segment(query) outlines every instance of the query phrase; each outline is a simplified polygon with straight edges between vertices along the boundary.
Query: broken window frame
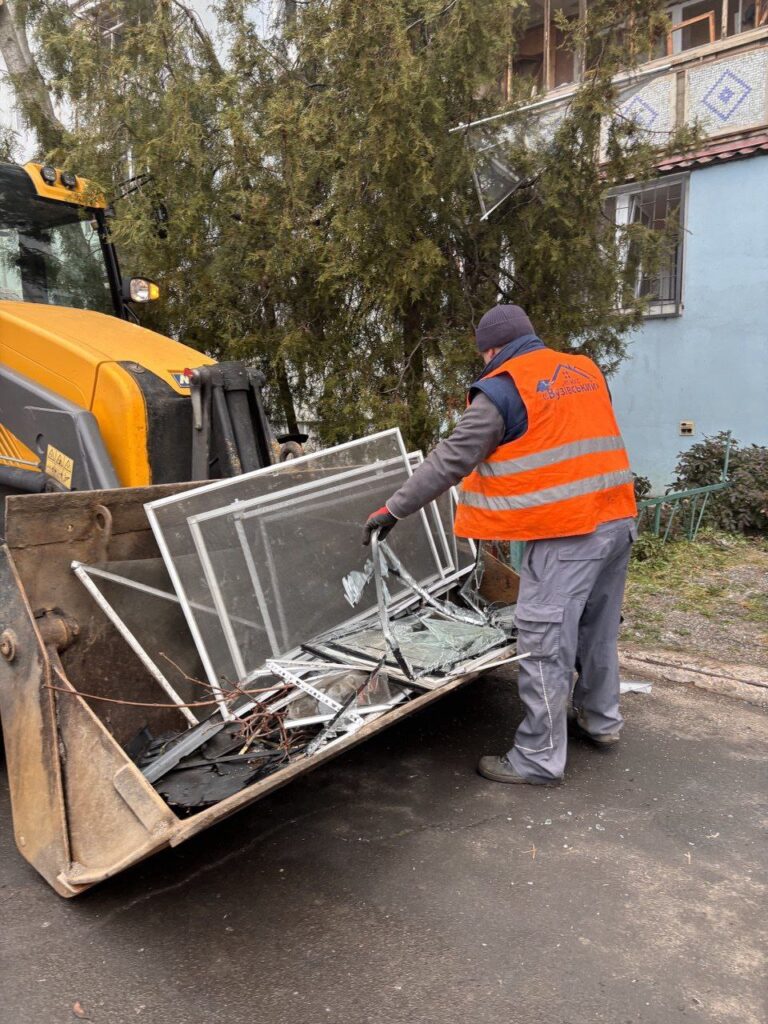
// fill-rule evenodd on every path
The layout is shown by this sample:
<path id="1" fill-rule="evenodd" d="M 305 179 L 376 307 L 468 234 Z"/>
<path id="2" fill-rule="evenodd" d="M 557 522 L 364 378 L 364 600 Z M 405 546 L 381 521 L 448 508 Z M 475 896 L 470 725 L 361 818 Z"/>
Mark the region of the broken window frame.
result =
<path id="1" fill-rule="evenodd" d="M 427 506 L 439 524 L 441 531 L 439 539 L 445 538 L 447 558 L 453 566 L 453 572 L 469 570 L 475 562 L 477 555 L 477 549 L 473 540 L 461 538 L 462 542 L 467 544 L 471 558 L 469 564 L 462 566 L 457 537 L 453 529 L 453 525 L 458 504 L 458 490 L 455 486 L 439 496 Z M 413 469 L 424 463 L 424 455 L 419 449 L 408 455 Z M 441 514 L 441 503 L 447 503 L 447 518 Z"/>
<path id="2" fill-rule="evenodd" d="M 145 504 L 145 511 L 174 589 L 178 595 L 193 639 L 199 651 L 207 678 L 212 686 L 219 685 L 218 673 L 207 651 L 207 646 L 193 611 L 195 602 L 191 600 L 175 562 L 165 531 L 180 525 L 164 522 L 164 510 L 183 507 L 184 519 L 188 518 L 186 504 L 221 491 L 223 500 L 228 490 L 236 496 L 239 487 L 245 482 L 268 474 L 290 475 L 298 468 L 311 464 L 328 455 L 327 450 L 307 454 L 277 465 L 258 469 L 238 477 L 216 480 L 179 495 L 174 495 Z M 388 438 L 393 440 L 405 463 L 409 475 L 412 471 L 407 459 L 407 453 L 399 428 L 393 428 L 337 445 L 333 450 L 337 453 L 352 451 L 356 448 L 371 445 Z M 334 469 L 341 473 L 349 467 L 339 466 Z M 426 517 L 424 517 L 425 528 L 429 534 Z"/>
<path id="3" fill-rule="evenodd" d="M 276 466 L 265 467 L 239 477 L 215 481 L 179 495 L 148 503 L 145 508 L 167 570 L 179 598 L 208 679 L 212 686 L 219 685 L 220 674 L 193 611 L 196 602 L 190 600 L 187 588 L 178 571 L 164 532 L 166 528 L 179 530 L 179 521 L 168 527 L 157 513 L 167 506 L 180 506 L 205 579 L 218 613 L 218 621 L 224 635 L 223 640 L 232 660 L 233 669 L 241 681 L 249 679 L 252 673 L 243 673 L 244 664 L 238 652 L 237 641 L 228 625 L 228 614 L 223 603 L 217 599 L 215 586 L 210 587 L 215 575 L 212 565 L 206 563 L 206 556 L 196 524 L 216 517 L 234 508 L 256 507 L 257 503 L 278 502 L 310 490 L 317 494 L 317 488 L 326 488 L 340 476 L 349 478 L 374 474 L 386 459 L 350 468 L 342 466 L 330 469 L 327 476 L 271 491 L 254 498 L 238 500 L 236 495 L 243 482 L 277 473 L 287 477 L 304 464 L 321 461 L 331 453 L 342 453 L 363 446 L 374 446 L 378 441 L 392 440 L 399 454 L 391 463 L 403 468 L 407 477 L 413 473 L 399 428 L 395 428 L 351 441 L 320 452 L 309 454 Z M 421 510 L 420 517 L 437 571 L 436 576 L 426 578 L 429 586 L 453 582 L 465 575 L 468 569 L 460 571 L 441 566 L 434 537 L 425 511 Z M 225 495 L 228 489 L 236 496 L 225 505 L 188 515 L 186 505 L 201 497 L 220 492 Z M 403 593 L 403 602 L 414 599 Z M 444 539 L 441 546 L 448 548 Z"/>
<path id="4" fill-rule="evenodd" d="M 199 720 L 179 694 L 109 600 L 98 587 L 95 579 L 102 578 L 118 584 L 123 584 L 154 596 L 178 602 L 177 596 L 164 592 L 145 584 L 141 584 L 105 570 L 73 560 L 70 567 L 77 577 L 150 674 L 159 684 L 187 721 L 190 728 L 199 724 Z M 228 712 L 219 692 L 217 698 L 222 713 L 227 718 Z"/>
<path id="5" fill-rule="evenodd" d="M 181 807 L 193 814 L 208 805 L 183 802 L 186 772 L 214 770 L 221 763 L 223 776 L 232 780 L 233 791 L 210 799 L 217 803 L 243 788 L 345 741 L 368 722 L 385 715 L 425 691 L 436 690 L 463 675 L 526 658 L 513 653 L 514 639 L 482 608 L 465 609 L 446 600 L 455 580 L 435 578 L 433 594 L 412 577 L 388 545 L 382 545 L 388 568 L 411 591 L 421 607 L 414 612 L 398 611 L 382 586 L 382 566 L 377 535 L 371 541 L 377 588 L 376 608 L 354 617 L 376 633 L 378 616 L 385 642 L 381 654 L 327 650 L 318 652 L 308 643 L 281 657 L 269 658 L 220 703 L 219 711 L 201 721 L 189 712 L 132 632 L 95 584 L 99 578 L 181 605 L 180 596 L 100 567 L 73 562 L 73 569 L 110 620 L 186 718 L 188 726 L 167 740 L 162 735 L 154 740 L 155 752 L 140 765 L 144 776 L 178 814 Z M 296 497 L 280 491 L 262 497 L 260 506 L 247 509 L 243 516 L 279 515 L 283 508 L 295 507 Z M 243 720 L 234 749 L 225 747 L 220 755 L 195 753 L 230 723 Z M 404 628 L 403 642 L 415 658 L 413 665 L 401 658 L 391 668 L 386 653 L 398 650 L 389 635 L 389 617 L 396 614 Z M 493 629 L 493 636 L 440 636 L 440 619 Z M 316 503 L 317 491 L 338 496 L 338 486 L 332 475 L 305 489 L 304 500 Z M 362 692 L 386 665 L 387 686 L 363 700 Z M 301 697 L 314 699 L 317 712 L 298 707 L 291 718 L 288 709 Z M 344 477 L 351 487 L 358 484 L 357 474 Z M 470 565 L 454 574 L 460 578 L 472 572 Z M 175 782 L 161 783 L 178 768 Z M 435 654 L 423 638 L 431 634 Z M 337 681 L 348 675 L 340 694 Z M 203 606 L 208 615 L 217 613 L 214 608 Z M 442 529 L 443 521 L 437 513 L 434 520 Z M 249 682 L 257 685 L 249 693 Z"/>
<path id="6" fill-rule="evenodd" d="M 221 623 L 233 662 L 241 679 L 247 679 L 253 670 L 245 666 L 244 656 L 230 622 L 230 613 L 202 531 L 203 524 L 228 515 L 232 517 L 246 567 L 272 650 L 272 657 L 283 657 L 299 648 L 286 649 L 277 638 L 277 632 L 265 600 L 264 589 L 245 534 L 243 522 L 263 516 L 274 515 L 284 510 L 294 509 L 299 501 L 311 501 L 316 506 L 327 494 L 337 497 L 340 491 L 365 484 L 366 474 L 357 470 L 294 487 L 239 504 L 234 503 L 224 509 L 214 510 L 188 520 L 194 544 Z M 445 572 L 438 562 L 436 574 L 427 578 L 428 586 L 440 583 L 452 575 L 451 571 Z M 270 570 L 272 591 L 279 588 L 275 570 L 273 565 Z M 393 476 L 402 469 L 402 464 L 392 461 Z M 381 463 L 376 466 L 376 480 L 382 480 Z M 367 609 L 353 617 L 357 619 L 368 615 Z M 422 521 L 429 537 L 429 526 L 424 515 Z M 436 557 L 436 547 L 431 541 L 432 554 Z M 264 536 L 264 549 L 270 549 Z M 287 627 L 281 627 L 284 639 Z M 350 619 L 338 624 L 344 626 Z M 405 591 L 400 596 L 407 596 Z"/>

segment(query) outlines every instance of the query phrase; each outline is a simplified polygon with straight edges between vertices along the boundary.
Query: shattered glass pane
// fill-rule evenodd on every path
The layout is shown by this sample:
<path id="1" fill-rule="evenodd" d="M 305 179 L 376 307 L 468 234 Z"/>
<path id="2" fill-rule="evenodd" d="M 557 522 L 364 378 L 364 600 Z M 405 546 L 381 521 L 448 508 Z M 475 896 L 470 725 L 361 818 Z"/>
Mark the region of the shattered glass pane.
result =
<path id="1" fill-rule="evenodd" d="M 487 119 L 463 126 L 464 136 L 473 156 L 473 176 L 482 214 L 481 220 L 485 220 L 503 203 L 520 188 L 526 186 L 526 173 L 521 168 L 527 154 L 540 154 L 551 148 L 556 134 L 566 115 L 567 107 L 559 106 L 555 109 L 542 110 L 536 105 L 521 107 Z"/>
<path id="2" fill-rule="evenodd" d="M 285 653 L 317 633 L 347 622 L 354 613 L 345 598 L 342 578 L 355 569 L 363 571 L 368 552 L 361 544 L 362 523 L 411 475 L 399 430 L 392 430 L 235 478 L 220 481 L 147 505 L 147 512 L 211 682 L 235 681 L 262 664 L 268 656 Z M 425 516 L 415 515 L 401 522 L 391 536 L 393 548 L 415 577 L 426 584 L 440 579 L 442 570 Z M 359 610 L 372 607 L 376 599 L 371 586 Z M 217 617 L 200 610 L 216 607 Z"/>
<path id="3" fill-rule="evenodd" d="M 356 698 L 353 708 L 364 708 L 388 704 L 404 696 L 402 688 L 395 684 L 389 682 L 385 673 L 381 671 L 372 683 L 364 688 Z M 341 670 L 328 674 L 323 680 L 313 683 L 317 688 L 342 704 L 359 688 L 361 681 L 365 678 L 365 674 L 358 671 Z M 306 717 L 329 714 L 327 707 L 308 694 L 302 694 L 289 705 L 290 714 L 287 722 Z"/>
<path id="4" fill-rule="evenodd" d="M 496 121 L 489 125 L 481 125 L 470 129 L 467 133 L 467 139 L 474 152 L 474 171 L 476 187 L 484 219 L 518 188 L 521 182 L 521 176 L 509 163 L 508 152 L 510 145 L 517 136 L 517 125 L 501 125 Z"/>
<path id="5" fill-rule="evenodd" d="M 496 647 L 509 643 L 509 635 L 502 630 L 488 625 L 472 625 L 445 619 L 435 614 L 415 614 L 391 622 L 391 629 L 405 658 L 413 667 L 425 672 L 445 672 L 458 663 L 470 660 Z M 344 633 L 343 645 L 376 657 L 382 656 L 387 650 L 386 642 L 380 629 L 370 628 Z"/>
<path id="6" fill-rule="evenodd" d="M 342 584 L 346 600 L 353 608 L 359 605 L 366 590 L 374 579 L 374 562 L 372 558 L 367 558 L 362 570 L 355 569 L 342 578 Z M 380 561 L 384 599 L 389 606 L 391 602 L 391 597 L 384 578 L 389 575 L 388 563 L 380 553 Z"/>

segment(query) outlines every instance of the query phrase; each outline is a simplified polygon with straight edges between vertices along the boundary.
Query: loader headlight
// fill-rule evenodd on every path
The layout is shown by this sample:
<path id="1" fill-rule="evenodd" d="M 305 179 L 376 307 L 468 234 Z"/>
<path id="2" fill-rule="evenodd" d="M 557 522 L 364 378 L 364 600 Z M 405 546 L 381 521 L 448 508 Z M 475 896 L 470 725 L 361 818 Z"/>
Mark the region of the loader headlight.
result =
<path id="1" fill-rule="evenodd" d="M 61 182 L 67 189 L 72 190 L 77 189 L 77 177 L 72 171 L 63 171 L 61 174 Z"/>
<path id="2" fill-rule="evenodd" d="M 48 165 L 44 165 L 40 170 L 40 175 L 42 179 L 47 185 L 52 186 L 56 184 L 57 178 L 57 172 L 54 166 Z"/>
<path id="3" fill-rule="evenodd" d="M 131 278 L 128 283 L 128 300 L 132 302 L 141 303 L 145 303 L 159 299 L 160 294 L 160 289 L 157 283 L 149 279 L 139 278 Z"/>

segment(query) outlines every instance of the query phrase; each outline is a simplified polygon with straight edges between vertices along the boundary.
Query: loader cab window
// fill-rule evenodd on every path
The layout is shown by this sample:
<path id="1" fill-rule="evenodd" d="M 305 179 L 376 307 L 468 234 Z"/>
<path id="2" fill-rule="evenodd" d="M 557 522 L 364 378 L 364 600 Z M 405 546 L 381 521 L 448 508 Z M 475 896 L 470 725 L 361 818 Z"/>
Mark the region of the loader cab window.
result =
<path id="1" fill-rule="evenodd" d="M 106 266 L 93 211 L 85 208 L 20 194 L 18 189 L 4 188 L 0 180 L 0 299 L 65 306 L 114 313 Z"/>

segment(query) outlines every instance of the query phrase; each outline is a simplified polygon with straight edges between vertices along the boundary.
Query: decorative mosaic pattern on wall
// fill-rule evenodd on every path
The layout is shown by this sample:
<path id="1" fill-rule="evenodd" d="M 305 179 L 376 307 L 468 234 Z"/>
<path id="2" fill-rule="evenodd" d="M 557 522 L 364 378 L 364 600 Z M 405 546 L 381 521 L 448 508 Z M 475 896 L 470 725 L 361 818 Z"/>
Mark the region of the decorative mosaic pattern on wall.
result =
<path id="1" fill-rule="evenodd" d="M 768 121 L 768 50 L 762 49 L 710 63 L 688 71 L 687 78 L 687 121 L 697 118 L 706 132 L 711 135 L 728 132 Z"/>
<path id="2" fill-rule="evenodd" d="M 622 118 L 632 120 L 641 129 L 649 134 L 654 144 L 662 145 L 666 142 L 668 134 L 675 130 L 675 75 L 666 75 L 652 80 L 640 87 L 623 94 L 618 110 L 619 114 Z"/>
<path id="3" fill-rule="evenodd" d="M 569 107 L 567 105 L 543 113 L 536 118 L 535 131 L 535 135 L 531 137 L 531 141 L 535 141 L 537 145 L 546 145 L 551 142 L 558 128 L 562 122 L 568 111 Z"/>
<path id="4" fill-rule="evenodd" d="M 647 133 L 652 144 L 662 146 L 667 140 L 667 135 L 675 129 L 676 106 L 675 89 L 675 75 L 663 75 L 640 86 L 624 91 L 620 98 L 617 110 L 619 118 L 632 120 L 637 127 Z M 608 121 L 604 118 L 601 130 L 601 157 L 605 156 L 607 137 Z"/>

